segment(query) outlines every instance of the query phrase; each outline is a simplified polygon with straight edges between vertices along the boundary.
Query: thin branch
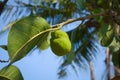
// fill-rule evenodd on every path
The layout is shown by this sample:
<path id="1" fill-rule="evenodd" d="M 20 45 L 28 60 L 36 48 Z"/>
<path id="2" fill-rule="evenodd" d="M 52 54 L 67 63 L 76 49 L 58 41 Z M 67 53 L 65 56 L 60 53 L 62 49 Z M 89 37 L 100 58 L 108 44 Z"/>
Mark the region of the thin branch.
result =
<path id="1" fill-rule="evenodd" d="M 13 22 L 10 23 L 0 31 L 0 34 L 10 29 L 10 27 L 17 21 Z"/>
<path id="2" fill-rule="evenodd" d="M 90 61 L 89 68 L 90 66 L 90 70 L 91 80 L 95 80 L 95 77 L 93 67 L 92 61 Z"/>
<path id="3" fill-rule="evenodd" d="M 9 62 L 9 60 L 0 60 L 0 63 L 5 63 Z"/>
<path id="4" fill-rule="evenodd" d="M 107 59 L 107 66 L 108 76 L 107 74 L 108 80 L 111 80 L 111 75 L 110 66 L 110 62 L 111 58 L 110 60 L 111 52 L 109 48 L 107 48 L 106 52 L 107 56 L 106 61 Z"/>
<path id="5" fill-rule="evenodd" d="M 114 66 L 115 72 L 115 76 L 120 76 L 120 71 L 119 67 Z"/>
<path id="6" fill-rule="evenodd" d="M 118 60 L 118 66 L 114 66 L 115 74 L 115 76 L 120 76 L 120 57 L 119 59 L 120 55 L 120 49 L 119 49 L 116 54 L 118 54 L 117 58 L 118 56 L 117 62 Z"/>
<path id="7" fill-rule="evenodd" d="M 86 19 L 88 19 L 99 16 L 106 16 L 106 12 L 104 12 L 102 13 L 96 14 L 82 17 L 74 19 L 69 19 L 61 23 L 51 26 L 52 28 L 48 30 L 47 31 L 47 32 L 59 29 L 63 27 L 65 25 L 69 24 L 73 22 L 82 20 L 82 21 Z M 4 28 L 4 29 L 0 31 L 1 32 L 5 31 L 5 30 L 10 28 L 12 26 L 5 26 L 8 28 Z M 44 32 L 46 32 L 45 30 Z M 59 28 L 56 28 L 57 27 Z M 55 28 L 55 29 L 54 30 L 54 28 Z"/>
<path id="8" fill-rule="evenodd" d="M 56 25 L 60 25 L 63 26 L 69 24 L 73 22 L 82 20 L 83 22 L 83 20 L 93 18 L 99 16 L 106 16 L 106 12 L 101 13 L 97 14 L 86 16 L 74 19 L 69 19 L 63 22 L 52 26 L 52 27 L 56 27 Z"/>

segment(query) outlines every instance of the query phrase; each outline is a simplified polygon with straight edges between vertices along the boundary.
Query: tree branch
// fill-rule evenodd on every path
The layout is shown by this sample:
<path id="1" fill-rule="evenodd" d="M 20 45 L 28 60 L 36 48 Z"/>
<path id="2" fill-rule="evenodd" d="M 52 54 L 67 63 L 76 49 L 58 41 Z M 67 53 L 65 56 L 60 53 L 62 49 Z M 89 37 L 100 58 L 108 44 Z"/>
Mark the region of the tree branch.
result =
<path id="1" fill-rule="evenodd" d="M 90 61 L 89 68 L 90 66 L 90 70 L 91 80 L 95 80 L 95 77 L 93 67 L 92 61 Z"/>
<path id="2" fill-rule="evenodd" d="M 120 71 L 119 67 L 114 66 L 115 72 L 115 76 L 120 76 Z"/>
<path id="3" fill-rule="evenodd" d="M 0 63 L 5 63 L 9 62 L 9 60 L 0 60 Z"/>
<path id="4" fill-rule="evenodd" d="M 51 26 L 53 28 L 43 31 L 46 32 L 52 31 L 60 29 L 65 25 L 69 24 L 73 22 L 87 19 L 93 18 L 99 16 L 106 16 L 106 12 L 104 12 L 102 13 L 96 14 L 82 17 L 74 19 L 69 19 L 61 23 Z M 5 31 L 11 27 L 12 25 L 8 26 L 7 26 L 2 30 L 0 32 L 1 33 Z M 13 24 L 14 24 L 14 23 L 13 22 Z M 7 28 L 6 29 L 6 27 L 7 27 Z M 56 29 L 56 27 L 57 27 L 57 28 Z"/>
<path id="5" fill-rule="evenodd" d="M 108 80 L 111 80 L 111 73 L 110 68 L 110 64 L 111 58 L 110 60 L 111 52 L 109 48 L 107 48 L 106 53 L 106 58 L 107 62 L 106 62 L 108 74 L 107 73 Z"/>
<path id="6" fill-rule="evenodd" d="M 83 20 L 88 19 L 99 16 L 106 16 L 106 12 L 101 13 L 97 14 L 86 16 L 74 19 L 70 19 L 61 23 L 51 26 L 53 27 L 57 27 L 58 25 L 62 26 L 60 28 L 63 26 L 73 22 Z"/>

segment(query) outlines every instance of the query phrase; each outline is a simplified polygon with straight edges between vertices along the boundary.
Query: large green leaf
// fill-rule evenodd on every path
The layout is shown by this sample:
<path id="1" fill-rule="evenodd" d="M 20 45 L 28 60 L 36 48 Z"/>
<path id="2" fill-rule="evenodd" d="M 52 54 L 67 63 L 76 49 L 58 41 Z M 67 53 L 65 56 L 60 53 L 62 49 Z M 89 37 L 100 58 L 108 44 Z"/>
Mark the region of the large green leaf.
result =
<path id="1" fill-rule="evenodd" d="M 46 34 L 43 34 L 41 35 L 41 32 L 49 28 L 50 28 L 50 26 L 43 18 L 36 16 L 29 16 L 27 17 L 26 17 L 18 21 L 14 24 L 13 25 L 11 29 L 10 30 L 8 37 L 8 48 L 9 56 L 11 61 L 10 64 L 11 64 L 16 61 L 20 60 L 22 58 L 34 47 L 35 47 L 35 44 L 36 46 L 38 42 L 41 42 L 42 37 L 40 36 L 44 35 Z"/>
<path id="2" fill-rule="evenodd" d="M 45 33 L 45 34 L 41 36 L 41 39 L 37 45 L 40 50 L 44 50 L 48 48 L 50 45 L 50 32 L 49 32 Z"/>
<path id="3" fill-rule="evenodd" d="M 0 70 L 0 80 L 24 80 L 22 75 L 19 69 L 15 66 L 11 65 L 12 66 L 7 67 L 9 66 L 2 68 L 4 69 Z"/>

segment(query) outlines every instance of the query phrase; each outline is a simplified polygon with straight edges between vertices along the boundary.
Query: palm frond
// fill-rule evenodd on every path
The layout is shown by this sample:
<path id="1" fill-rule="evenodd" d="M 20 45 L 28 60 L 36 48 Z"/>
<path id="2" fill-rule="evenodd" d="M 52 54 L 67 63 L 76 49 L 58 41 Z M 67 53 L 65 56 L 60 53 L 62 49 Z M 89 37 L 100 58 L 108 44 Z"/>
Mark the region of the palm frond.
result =
<path id="1" fill-rule="evenodd" d="M 9 1 L 7 0 L 2 1 L 4 2 L 0 1 L 0 15 L 1 15 L 7 2 Z"/>
<path id="2" fill-rule="evenodd" d="M 95 29 L 91 30 L 93 29 L 83 26 L 85 25 L 81 25 L 79 26 L 75 29 L 69 32 L 68 33 L 71 39 L 71 40 L 73 47 L 72 51 L 63 57 L 64 59 L 63 63 L 61 65 L 60 71 L 64 68 L 68 66 L 74 67 L 73 70 L 75 70 L 76 73 L 75 66 L 73 65 L 78 65 L 76 66 L 81 67 L 84 65 L 84 67 L 86 62 L 87 62 L 89 63 L 91 59 L 91 55 L 95 56 L 95 54 L 97 50 L 97 39 L 95 35 L 96 31 Z M 71 54 L 72 58 L 69 59 L 69 57 Z M 62 78 L 61 74 L 60 76 L 59 74 L 59 78 Z M 66 71 L 65 69 L 64 71 Z M 75 56 L 72 56 L 73 55 Z"/>

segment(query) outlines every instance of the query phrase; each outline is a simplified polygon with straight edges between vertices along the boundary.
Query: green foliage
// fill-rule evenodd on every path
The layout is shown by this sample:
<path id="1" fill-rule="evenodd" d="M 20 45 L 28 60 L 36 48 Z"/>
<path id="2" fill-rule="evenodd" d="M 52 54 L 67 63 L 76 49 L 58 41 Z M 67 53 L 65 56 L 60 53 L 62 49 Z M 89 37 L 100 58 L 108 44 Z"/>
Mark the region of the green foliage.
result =
<path id="1" fill-rule="evenodd" d="M 85 6 L 85 0 L 76 0 L 76 2 L 77 8 L 78 8 L 82 11 L 83 9 L 84 11 L 86 7 Z"/>
<path id="2" fill-rule="evenodd" d="M 118 53 L 113 53 L 112 56 L 112 61 L 115 66 L 118 66 L 119 62 L 118 64 Z"/>
<path id="3" fill-rule="evenodd" d="M 44 50 L 48 48 L 50 45 L 50 34 L 52 33 L 49 32 L 47 32 L 43 35 L 41 35 L 40 40 L 37 45 L 38 47 L 39 48 L 41 49 L 39 50 Z"/>
<path id="4" fill-rule="evenodd" d="M 43 33 L 41 37 L 41 31 L 43 31 L 49 28 L 50 28 L 50 26 L 43 18 L 36 16 L 29 16 L 27 17 L 26 17 L 20 20 L 13 24 L 12 28 L 10 30 L 8 37 L 8 48 L 9 56 L 11 61 L 10 64 L 11 64 L 16 61 L 20 60 L 22 58 L 26 55 L 27 55 L 30 50 L 38 44 L 38 47 L 42 48 L 44 48 L 44 49 L 48 47 L 48 45 L 47 45 L 43 47 L 43 44 L 46 44 L 46 40 L 45 41 L 42 41 L 43 36 L 44 37 L 46 38 L 44 39 L 48 39 L 46 37 L 47 37 L 49 36 L 44 36 L 44 34 Z M 42 42 L 44 43 L 41 43 Z M 42 44 L 42 47 L 41 46 Z"/>
<path id="5" fill-rule="evenodd" d="M 85 63 L 84 65 L 85 60 L 89 62 L 91 59 L 92 58 L 88 55 L 94 55 L 94 57 L 97 49 L 97 46 L 94 44 L 97 43 L 97 40 L 94 35 L 96 32 L 96 30 L 95 29 L 90 31 L 88 31 L 92 28 L 90 27 L 91 28 L 86 27 L 82 24 L 80 25 L 75 29 L 68 32 L 72 45 L 72 49 L 71 52 L 70 52 L 66 55 L 63 57 L 64 61 L 63 64 L 62 62 L 59 68 L 60 70 L 58 73 L 60 78 L 67 76 L 67 68 L 68 66 L 72 67 L 72 68 L 75 72 L 76 73 L 80 71 L 77 71 L 76 66 L 77 65 L 79 67 L 85 67 Z M 61 75 L 59 74 L 62 73 Z"/>
<path id="6" fill-rule="evenodd" d="M 110 50 L 113 52 L 117 52 L 119 50 L 120 46 L 120 42 L 116 41 L 116 39 L 113 39 L 112 43 L 109 45 Z"/>
<path id="7" fill-rule="evenodd" d="M 41 50 L 43 50 L 47 49 L 50 45 L 52 50 L 55 54 L 60 55 L 60 56 L 66 54 L 67 55 L 63 56 L 64 62 L 61 64 L 62 68 L 60 67 L 61 71 L 58 74 L 63 76 L 67 74 L 65 71 L 66 70 L 65 66 L 71 65 L 74 69 L 75 71 L 75 66 L 71 63 L 73 62 L 79 66 L 80 67 L 81 62 L 84 63 L 84 59 L 88 61 L 88 63 L 91 59 L 91 55 L 95 55 L 97 48 L 96 44 L 102 36 L 101 45 L 107 47 L 109 47 L 110 48 L 112 52 L 116 52 L 119 50 L 120 46 L 120 39 L 117 32 L 116 34 L 115 31 L 116 27 L 112 26 L 110 29 L 108 25 L 112 25 L 110 24 L 113 23 L 113 25 L 120 25 L 120 1 L 118 0 L 43 0 L 41 1 L 37 0 L 33 0 L 28 2 L 28 4 L 21 1 L 16 2 L 16 4 L 18 4 L 17 8 L 19 8 L 17 10 L 13 10 L 14 8 L 12 4 L 12 7 L 6 6 L 5 10 L 6 9 L 10 9 L 4 12 L 5 16 L 4 19 L 9 19 L 10 12 L 11 14 L 12 12 L 12 16 L 17 18 L 18 17 L 27 15 L 26 12 L 30 15 L 39 15 L 47 19 L 50 23 L 51 24 L 56 24 L 64 21 L 70 18 L 77 18 L 82 16 L 87 17 L 81 19 L 82 21 L 81 25 L 77 26 L 72 30 L 68 32 L 69 36 L 64 32 L 60 32 L 59 34 L 54 34 L 54 32 L 52 33 L 51 44 L 50 41 L 51 32 L 49 31 L 45 33 L 41 34 L 41 33 L 50 28 L 50 25 L 42 18 L 37 16 L 32 16 L 26 17 L 20 20 L 19 20 L 13 24 L 11 29 L 10 30 L 8 38 L 8 45 L 1 45 L 0 47 L 8 51 L 11 60 L 10 64 L 21 59 L 25 56 L 36 46 Z M 113 54 L 113 61 L 114 65 L 118 64 L 117 62 L 117 58 L 116 54 Z M 102 14 L 101 14 L 96 17 L 93 16 L 100 13 L 104 13 Z M 23 11 L 23 7 L 25 8 L 27 12 Z M 21 16 L 22 12 L 26 13 L 25 14 Z M 85 16 L 91 15 L 88 17 Z M 64 49 L 67 48 L 67 50 Z M 70 36 L 70 41 L 69 39 Z"/>
<path id="8" fill-rule="evenodd" d="M 101 38 L 102 36 L 103 38 L 104 34 L 105 36 L 108 29 L 109 25 L 108 24 L 104 24 L 104 22 L 100 29 L 100 33 L 99 33 Z"/>
<path id="9" fill-rule="evenodd" d="M 76 8 L 76 5 L 74 1 L 64 0 L 52 1 L 54 0 L 50 1 L 49 0 L 45 1 L 43 0 L 41 5 L 38 7 L 36 8 L 35 6 L 35 11 L 36 11 L 38 15 L 39 13 L 42 17 L 47 18 L 48 17 L 53 19 L 58 17 L 58 18 L 62 19 L 66 19 L 72 17 L 72 15 L 73 15 Z M 37 9 L 42 9 L 42 11 L 41 11 Z M 56 10 L 56 7 L 60 7 L 58 8 Z M 69 9 L 68 7 L 69 5 Z M 60 16 L 62 17 L 59 17 Z"/>
<path id="10" fill-rule="evenodd" d="M 113 40 L 115 33 L 115 27 L 113 26 L 109 26 L 107 31 L 105 35 L 103 37 L 101 41 L 101 45 L 106 47 L 110 45 Z"/>
<path id="11" fill-rule="evenodd" d="M 92 27 L 88 28 L 90 27 L 86 27 L 83 25 L 78 26 L 75 30 L 69 32 L 71 40 L 73 46 L 73 50 L 74 54 L 80 57 L 81 56 L 85 58 L 86 60 L 90 60 L 89 56 L 86 55 L 89 54 L 89 49 L 91 49 L 92 48 L 95 52 L 95 44 L 94 46 L 93 41 L 94 39 L 94 44 L 97 40 L 96 38 L 95 40 L 94 34 L 96 33 L 96 29 L 89 31 L 91 28 Z"/>
<path id="12" fill-rule="evenodd" d="M 118 7 L 119 5 L 119 0 L 113 0 L 115 1 L 109 0 L 86 0 L 86 5 L 88 8 L 88 10 L 93 11 L 96 9 L 101 9 L 106 10 L 111 9 L 115 10 L 115 8 L 118 9 L 120 7 Z M 117 12 L 118 11 L 120 10 L 117 10 Z"/>
<path id="13" fill-rule="evenodd" d="M 70 53 L 71 47 L 71 43 L 67 34 L 66 32 L 65 34 L 65 32 L 61 30 L 56 30 L 58 31 L 53 32 L 51 36 L 52 36 L 51 40 L 50 41 L 50 45 L 52 50 L 56 55 L 61 56 L 62 56 L 68 53 L 69 51 Z"/>
<path id="14" fill-rule="evenodd" d="M 0 70 L 0 80 L 24 80 L 24 79 L 20 71 L 16 66 L 12 65 L 8 67 L 9 66 L 7 66 Z"/>

